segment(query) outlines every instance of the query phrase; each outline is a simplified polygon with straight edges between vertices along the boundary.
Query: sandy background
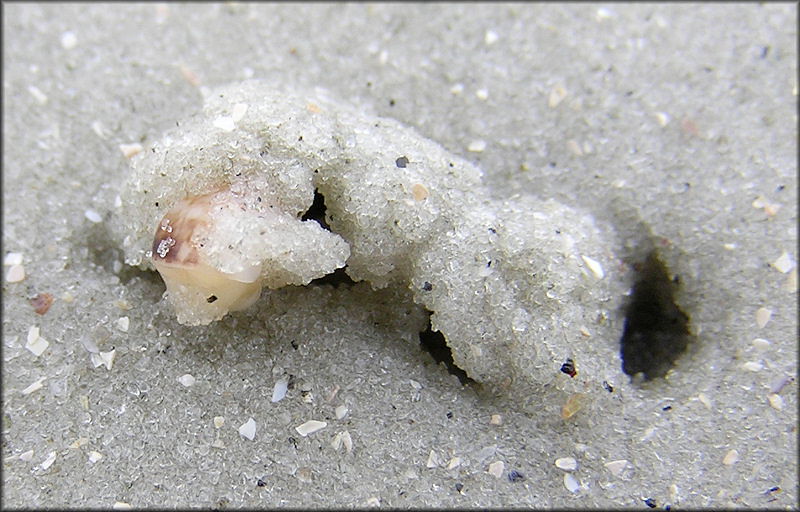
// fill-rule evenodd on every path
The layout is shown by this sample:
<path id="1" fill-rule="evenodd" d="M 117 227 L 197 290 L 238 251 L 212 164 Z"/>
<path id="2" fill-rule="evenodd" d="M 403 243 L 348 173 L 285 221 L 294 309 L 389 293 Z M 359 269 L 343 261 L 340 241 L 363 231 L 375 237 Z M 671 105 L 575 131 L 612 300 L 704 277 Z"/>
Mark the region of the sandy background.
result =
<path id="1" fill-rule="evenodd" d="M 480 5 L 176 4 L 44 5 L 3 3 L 3 255 L 21 253 L 26 278 L 3 283 L 3 506 L 200 506 L 204 507 L 279 506 L 637 506 L 732 506 L 797 508 L 797 8 L 794 4 L 700 5 Z M 340 100 L 369 105 L 378 114 L 400 120 L 479 166 L 498 198 L 519 190 L 578 206 L 619 228 L 620 243 L 643 224 L 661 241 L 669 268 L 686 279 L 684 304 L 698 333 L 697 342 L 668 377 L 643 386 L 619 381 L 608 404 L 564 422 L 546 396 L 540 411 L 524 412 L 506 399 L 481 397 L 421 351 L 404 321 L 387 319 L 385 297 L 368 289 L 288 289 L 255 311 L 233 316 L 207 329 L 181 327 L 160 298 L 164 288 L 157 275 L 126 269 L 104 219 L 127 168 L 121 145 L 147 144 L 202 105 L 202 89 L 244 78 L 278 78 L 298 87 L 323 87 Z M 296 375 L 295 385 L 281 402 L 271 403 L 273 385 L 284 374 Z M 32 325 L 49 344 L 39 357 L 25 347 Z M 327 428 L 303 438 L 293 428 L 310 419 L 327 420 Z M 48 313 L 38 315 L 28 300 L 43 292 L 55 296 Z M 89 350 L 112 351 L 114 365 L 94 367 Z M 578 465 L 569 478 L 553 461 L 571 457 Z M 251 417 L 258 427 L 252 442 L 237 431 Z M 190 388 L 177 380 L 187 373 L 196 379 Z M 343 444 L 343 431 L 353 440 L 352 452 Z"/>

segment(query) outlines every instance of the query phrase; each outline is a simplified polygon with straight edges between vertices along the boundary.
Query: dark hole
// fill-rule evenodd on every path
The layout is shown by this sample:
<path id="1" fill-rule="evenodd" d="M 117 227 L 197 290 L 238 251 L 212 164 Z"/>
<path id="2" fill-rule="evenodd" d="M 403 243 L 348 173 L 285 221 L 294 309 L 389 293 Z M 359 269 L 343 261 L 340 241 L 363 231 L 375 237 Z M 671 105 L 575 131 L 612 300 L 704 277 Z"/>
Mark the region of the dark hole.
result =
<path id="1" fill-rule="evenodd" d="M 437 362 L 444 362 L 449 373 L 456 375 L 463 386 L 475 382 L 467 376 L 466 372 L 455 365 L 450 348 L 447 344 L 443 334 L 438 331 L 433 331 L 429 320 L 427 329 L 419 334 L 421 347 L 428 352 Z"/>
<path id="2" fill-rule="evenodd" d="M 322 277 L 312 280 L 308 285 L 320 285 L 327 284 L 336 287 L 343 284 L 348 285 L 356 284 L 346 272 L 346 266 L 337 269 L 333 272 Z"/>
<path id="3" fill-rule="evenodd" d="M 208 303 L 212 303 L 219 299 L 215 295 L 211 295 L 206 299 Z"/>
<path id="4" fill-rule="evenodd" d="M 397 167 L 400 168 L 406 168 L 407 164 L 409 163 L 409 159 L 405 156 L 400 156 L 402 157 L 397 158 L 395 162 Z"/>
<path id="5" fill-rule="evenodd" d="M 657 253 L 654 249 L 649 254 L 640 271 L 627 308 L 624 328 L 621 343 L 622 368 L 625 373 L 632 376 L 641 372 L 646 380 L 663 377 L 675 361 L 687 348 L 690 334 L 688 328 L 689 317 L 675 304 L 673 294 L 677 285 L 670 279 L 666 268 L 658 257 Z"/>
<path id="6" fill-rule="evenodd" d="M 330 231 L 330 228 L 325 219 L 326 208 L 323 195 L 316 190 L 315 189 L 313 203 L 306 212 L 302 215 L 301 219 L 302 221 L 313 220 L 317 222 L 325 229 Z"/>

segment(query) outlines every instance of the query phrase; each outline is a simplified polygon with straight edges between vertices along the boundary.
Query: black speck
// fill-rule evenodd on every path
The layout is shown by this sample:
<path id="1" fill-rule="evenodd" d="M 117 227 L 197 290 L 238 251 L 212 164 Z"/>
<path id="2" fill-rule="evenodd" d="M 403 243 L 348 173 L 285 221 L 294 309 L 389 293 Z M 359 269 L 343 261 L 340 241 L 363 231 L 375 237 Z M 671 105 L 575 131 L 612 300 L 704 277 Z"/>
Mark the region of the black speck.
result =
<path id="1" fill-rule="evenodd" d="M 644 503 L 650 508 L 656 508 L 657 505 L 655 500 L 651 498 L 648 498 L 644 500 Z"/>
<path id="2" fill-rule="evenodd" d="M 218 300 L 218 297 L 214 296 L 216 295 L 211 295 L 206 300 L 208 303 L 212 303 Z"/>
<path id="3" fill-rule="evenodd" d="M 761 58 L 766 58 L 771 48 L 768 44 L 767 46 L 763 47 L 761 53 Z"/>
<path id="4" fill-rule="evenodd" d="M 456 491 L 460 493 L 462 490 L 464 486 L 460 483 L 456 483 L 455 486 Z"/>
<path id="5" fill-rule="evenodd" d="M 452 412 L 448 412 L 447 411 L 446 416 L 448 419 L 452 419 L 453 418 L 453 414 Z"/>
<path id="6" fill-rule="evenodd" d="M 521 481 L 525 479 L 524 475 L 515 470 L 511 470 L 508 475 L 508 479 L 510 482 L 514 482 Z"/>
<path id="7" fill-rule="evenodd" d="M 156 202 L 154 203 L 156 207 L 159 207 L 159 202 Z"/>
<path id="8" fill-rule="evenodd" d="M 292 347 L 296 350 L 297 350 L 299 345 L 297 343 L 295 340 L 292 340 L 291 343 Z"/>
<path id="9" fill-rule="evenodd" d="M 303 136 L 301 135 L 300 137 L 299 135 L 298 142 L 303 141 Z"/>
<path id="10" fill-rule="evenodd" d="M 548 164 L 550 166 L 548 167 L 555 168 L 557 164 L 557 162 L 553 161 L 552 161 Z"/>
<path id="11" fill-rule="evenodd" d="M 491 233 L 495 234 L 497 233 L 496 229 L 490 227 L 489 230 Z"/>
<path id="12" fill-rule="evenodd" d="M 257 486 L 260 487 L 264 487 L 267 485 L 266 482 L 259 478 L 257 481 Z"/>
<path id="13" fill-rule="evenodd" d="M 449 167 L 452 167 L 450 168 L 454 167 L 454 163 L 450 162 L 449 165 Z"/>
<path id="14" fill-rule="evenodd" d="M 603 386 L 609 393 L 613 393 L 614 389 L 608 382 L 604 380 L 603 382 Z"/>
<path id="15" fill-rule="evenodd" d="M 390 107 L 394 107 L 396 103 L 394 99 L 390 99 L 389 101 L 389 105 Z"/>
<path id="16" fill-rule="evenodd" d="M 561 366 L 560 371 L 565 374 L 569 375 L 573 379 L 577 373 L 575 365 L 573 359 L 568 358 L 565 363 Z"/>
<path id="17" fill-rule="evenodd" d="M 424 291 L 431 291 L 432 289 L 432 284 L 426 281 L 426 282 L 423 283 L 422 287 Z"/>
<path id="18" fill-rule="evenodd" d="M 397 167 L 400 168 L 406 168 L 407 164 L 409 163 L 409 159 L 405 156 L 400 156 L 402 157 L 397 158 L 395 162 Z"/>
<path id="19" fill-rule="evenodd" d="M 663 407 L 662 410 L 663 411 L 668 411 L 672 409 L 672 407 L 668 405 L 668 406 Z"/>

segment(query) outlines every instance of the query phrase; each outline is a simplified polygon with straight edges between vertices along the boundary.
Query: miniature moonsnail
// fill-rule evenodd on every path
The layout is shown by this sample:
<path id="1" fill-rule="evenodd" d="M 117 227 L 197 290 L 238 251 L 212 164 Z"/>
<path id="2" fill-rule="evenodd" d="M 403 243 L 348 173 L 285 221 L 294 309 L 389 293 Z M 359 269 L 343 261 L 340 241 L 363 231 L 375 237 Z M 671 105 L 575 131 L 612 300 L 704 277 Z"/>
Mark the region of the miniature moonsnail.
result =
<path id="1" fill-rule="evenodd" d="M 242 310 L 250 306 L 259 298 L 262 288 L 259 281 L 260 265 L 247 265 L 240 271 L 233 273 L 222 272 L 209 263 L 203 249 L 213 228 L 211 214 L 215 210 L 230 208 L 246 209 L 245 205 L 236 201 L 229 191 L 221 191 L 178 201 L 165 215 L 156 229 L 152 251 L 152 262 L 161 275 L 170 294 L 196 295 L 194 302 L 204 301 L 221 312 Z"/>

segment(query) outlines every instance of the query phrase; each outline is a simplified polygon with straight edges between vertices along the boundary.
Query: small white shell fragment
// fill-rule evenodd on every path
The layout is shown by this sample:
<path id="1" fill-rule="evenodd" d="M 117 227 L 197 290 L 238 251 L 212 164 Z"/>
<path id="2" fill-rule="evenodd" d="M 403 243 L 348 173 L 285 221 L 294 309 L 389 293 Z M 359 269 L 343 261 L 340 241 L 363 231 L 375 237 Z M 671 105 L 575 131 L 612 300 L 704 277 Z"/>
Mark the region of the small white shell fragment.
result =
<path id="1" fill-rule="evenodd" d="M 723 464 L 730 466 L 734 464 L 738 461 L 739 456 L 738 452 L 734 449 L 732 449 L 725 455 L 722 461 Z"/>
<path id="2" fill-rule="evenodd" d="M 462 460 L 460 457 L 452 457 L 448 463 L 447 468 L 448 469 L 453 469 L 457 467 L 461 464 Z"/>
<path id="3" fill-rule="evenodd" d="M 619 459 L 621 460 L 616 460 L 605 463 L 604 466 L 608 469 L 611 474 L 615 476 L 619 476 L 627 465 L 628 461 L 624 459 Z"/>
<path id="4" fill-rule="evenodd" d="M 68 447 L 71 449 L 76 450 L 80 448 L 89 444 L 89 439 L 84 437 L 80 437 L 82 438 L 79 438 L 75 441 Z"/>
<path id="5" fill-rule="evenodd" d="M 670 120 L 670 116 L 667 114 L 663 112 L 656 112 L 655 115 L 657 121 L 659 125 L 659 126 L 663 127 L 667 125 L 668 124 Z"/>
<path id="6" fill-rule="evenodd" d="M 441 466 L 441 460 L 438 454 L 433 450 L 431 450 L 428 457 L 426 461 L 426 468 L 433 468 Z"/>
<path id="7" fill-rule="evenodd" d="M 19 455 L 19 459 L 23 461 L 28 462 L 32 460 L 34 453 L 33 449 L 23 453 Z"/>
<path id="8" fill-rule="evenodd" d="M 597 261 L 589 257 L 582 255 L 581 257 L 586 264 L 589 269 L 599 278 L 603 278 L 605 274 L 601 264 Z"/>
<path id="9" fill-rule="evenodd" d="M 23 262 L 23 253 L 17 252 L 10 252 L 5 255 L 4 261 L 4 265 L 6 266 L 21 265 Z"/>
<path id="10" fill-rule="evenodd" d="M 6 282 L 11 283 L 15 283 L 20 282 L 24 280 L 26 275 L 23 265 L 19 264 L 20 265 L 14 265 L 10 267 L 6 275 Z"/>
<path id="11" fill-rule="evenodd" d="M 790 271 L 794 266 L 794 262 L 789 254 L 784 250 L 781 254 L 771 265 L 777 270 L 782 273 L 786 273 Z"/>
<path id="12" fill-rule="evenodd" d="M 38 327 L 32 326 L 29 330 L 25 347 L 37 357 L 39 357 L 48 347 L 50 343 L 40 336 L 40 331 Z"/>
<path id="13" fill-rule="evenodd" d="M 576 156 L 581 156 L 583 155 L 583 151 L 580 146 L 578 142 L 574 139 L 567 140 L 567 144 L 572 153 Z"/>
<path id="14" fill-rule="evenodd" d="M 177 380 L 185 387 L 190 387 L 194 385 L 196 381 L 196 380 L 192 375 L 188 374 L 184 374 L 184 375 L 178 378 Z"/>
<path id="15" fill-rule="evenodd" d="M 124 317 L 120 317 L 117 321 L 117 326 L 120 331 L 126 333 L 128 332 L 130 324 L 130 319 L 126 316 L 122 316 Z"/>
<path id="16" fill-rule="evenodd" d="M 788 273 L 785 283 L 784 287 L 786 292 L 790 294 L 797 292 L 798 288 L 797 269 L 795 268 Z"/>
<path id="17" fill-rule="evenodd" d="M 492 414 L 489 423 L 490 425 L 494 425 L 498 426 L 503 424 L 503 419 L 502 415 L 498 414 Z"/>
<path id="18" fill-rule="evenodd" d="M 40 105 L 45 105 L 48 101 L 48 96 L 39 89 L 33 85 L 29 85 L 28 88 L 29 93 L 33 96 Z"/>
<path id="19" fill-rule="evenodd" d="M 74 48 L 77 44 L 77 38 L 73 32 L 69 31 L 63 33 L 60 40 L 62 47 L 68 50 Z"/>
<path id="20" fill-rule="evenodd" d="M 476 92 L 476 96 L 479 100 L 484 101 L 488 99 L 489 95 L 489 94 L 488 90 L 484 89 L 478 89 Z"/>
<path id="21" fill-rule="evenodd" d="M 87 219 L 93 223 L 98 223 L 102 222 L 102 216 L 96 211 L 92 209 L 87 209 L 84 213 L 84 214 Z"/>
<path id="22" fill-rule="evenodd" d="M 670 485 L 669 490 L 669 495 L 670 499 L 673 503 L 677 503 L 679 500 L 679 489 L 676 484 L 674 484 L 674 483 Z"/>
<path id="23" fill-rule="evenodd" d="M 212 440 L 211 447 L 219 449 L 225 449 L 225 445 L 224 443 L 221 439 L 217 439 L 213 441 Z"/>
<path id="24" fill-rule="evenodd" d="M 96 451 L 91 451 L 88 458 L 89 462 L 93 463 L 97 462 L 103 458 L 102 454 Z"/>
<path id="25" fill-rule="evenodd" d="M 252 441 L 254 439 L 256 432 L 256 424 L 252 417 L 250 417 L 247 422 L 240 426 L 238 430 L 240 435 Z"/>
<path id="26" fill-rule="evenodd" d="M 579 489 L 580 486 L 578 480 L 570 473 L 566 473 L 563 480 L 565 488 L 571 492 L 576 493 Z"/>
<path id="27" fill-rule="evenodd" d="M 559 84 L 554 87 L 550 92 L 548 98 L 548 104 L 549 108 L 554 109 L 567 97 L 568 93 L 563 86 Z"/>
<path id="28" fill-rule="evenodd" d="M 271 400 L 274 404 L 284 398 L 287 392 L 288 388 L 288 378 L 285 377 L 280 379 L 275 383 Z"/>
<path id="29" fill-rule="evenodd" d="M 339 432 L 334 437 L 330 443 L 334 450 L 338 451 L 342 444 L 342 434 L 343 433 Z"/>
<path id="30" fill-rule="evenodd" d="M 93 131 L 96 135 L 102 139 L 106 139 L 108 135 L 107 130 L 103 124 L 100 120 L 96 120 L 91 123 L 91 127 Z"/>
<path id="31" fill-rule="evenodd" d="M 581 325 L 579 330 L 582 335 L 586 337 L 591 337 L 591 332 L 585 325 Z"/>
<path id="32" fill-rule="evenodd" d="M 783 408 L 784 403 L 784 399 L 779 395 L 775 393 L 771 393 L 773 394 L 768 395 L 768 400 L 771 407 L 780 412 Z"/>
<path id="33" fill-rule="evenodd" d="M 379 507 L 380 505 L 380 499 L 376 497 L 372 496 L 374 497 L 370 497 L 366 502 L 367 507 Z"/>
<path id="34" fill-rule="evenodd" d="M 409 382 L 412 388 L 416 389 L 414 390 L 418 390 L 422 389 L 422 386 L 418 381 L 411 379 Z"/>
<path id="35" fill-rule="evenodd" d="M 349 432 L 350 431 L 344 430 L 346 431 L 341 432 L 341 438 L 344 445 L 348 453 L 352 451 L 353 447 L 352 437 L 351 436 Z"/>
<path id="36" fill-rule="evenodd" d="M 756 322 L 759 328 L 764 328 L 770 319 L 772 314 L 772 310 L 762 307 L 757 310 L 756 315 Z"/>
<path id="37" fill-rule="evenodd" d="M 485 140 L 478 139 L 473 141 L 468 145 L 467 150 L 471 152 L 482 152 L 486 149 L 487 145 Z"/>
<path id="38" fill-rule="evenodd" d="M 42 377 L 34 382 L 22 391 L 21 393 L 26 396 L 36 391 L 40 390 L 43 386 L 42 384 L 46 377 Z"/>
<path id="39" fill-rule="evenodd" d="M 727 250 L 732 251 L 736 248 L 736 244 L 734 243 L 726 243 L 722 246 Z"/>
<path id="40" fill-rule="evenodd" d="M 597 16 L 599 20 L 611 18 L 613 16 L 613 12 L 608 9 L 604 7 L 601 7 L 597 9 Z"/>
<path id="41" fill-rule="evenodd" d="M 116 352 L 115 348 L 112 351 L 106 352 L 90 353 L 90 358 L 95 368 L 104 365 L 106 366 L 107 370 L 111 370 L 115 358 Z"/>
<path id="42" fill-rule="evenodd" d="M 132 509 L 132 507 L 129 503 L 125 502 L 115 502 L 112 506 L 113 511 L 114 510 L 127 510 Z"/>
<path id="43" fill-rule="evenodd" d="M 755 372 L 757 372 L 764 368 L 762 363 L 750 361 L 750 362 L 743 363 L 742 368 L 748 371 Z"/>
<path id="44" fill-rule="evenodd" d="M 699 393 L 697 399 L 709 410 L 711 410 L 712 406 L 712 402 L 709 396 L 704 393 Z"/>
<path id="45" fill-rule="evenodd" d="M 314 420 L 310 420 L 294 428 L 301 436 L 305 437 L 309 434 L 315 432 L 324 428 L 327 426 L 327 422 Z"/>
<path id="46" fill-rule="evenodd" d="M 240 121 L 244 116 L 248 108 L 247 104 L 243 103 L 237 103 L 233 108 L 231 118 L 234 123 Z"/>
<path id="47" fill-rule="evenodd" d="M 221 428 L 224 423 L 224 417 L 220 416 L 217 416 L 213 418 L 213 423 L 216 429 L 217 428 Z"/>
<path id="48" fill-rule="evenodd" d="M 55 451 L 51 451 L 46 459 L 42 462 L 40 466 L 42 470 L 47 470 L 54 463 L 56 459 L 56 455 L 57 455 Z"/>
<path id="49" fill-rule="evenodd" d="M 138 143 L 134 143 L 132 144 L 119 144 L 119 148 L 123 154 L 126 158 L 130 158 L 134 155 L 138 153 L 142 150 L 142 145 Z"/>
<path id="50" fill-rule="evenodd" d="M 766 350 L 770 345 L 770 341 L 762 338 L 756 338 L 751 342 L 753 347 L 758 350 Z"/>
<path id="51" fill-rule="evenodd" d="M 456 95 L 458 95 L 462 93 L 464 89 L 464 85 L 461 83 L 455 83 L 450 89 L 451 94 Z"/>
<path id="52" fill-rule="evenodd" d="M 500 478 L 502 476 L 504 469 L 504 461 L 497 461 L 490 464 L 487 472 L 496 478 Z"/>
<path id="53" fill-rule="evenodd" d="M 213 121 L 213 125 L 218 128 L 224 131 L 229 132 L 233 131 L 236 127 L 233 118 L 229 116 L 220 116 Z"/>
<path id="54" fill-rule="evenodd" d="M 341 420 L 342 419 L 347 415 L 348 411 L 349 411 L 347 407 L 343 405 L 341 405 L 336 407 L 335 411 L 336 418 Z"/>
<path id="55" fill-rule="evenodd" d="M 555 466 L 562 470 L 570 472 L 577 470 L 577 462 L 575 458 L 571 457 L 563 457 L 555 460 Z"/>
<path id="56" fill-rule="evenodd" d="M 498 41 L 499 37 L 498 35 L 495 31 L 491 30 L 487 30 L 485 34 L 484 42 L 488 47 Z"/>

